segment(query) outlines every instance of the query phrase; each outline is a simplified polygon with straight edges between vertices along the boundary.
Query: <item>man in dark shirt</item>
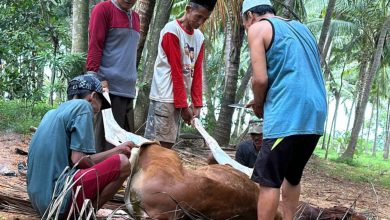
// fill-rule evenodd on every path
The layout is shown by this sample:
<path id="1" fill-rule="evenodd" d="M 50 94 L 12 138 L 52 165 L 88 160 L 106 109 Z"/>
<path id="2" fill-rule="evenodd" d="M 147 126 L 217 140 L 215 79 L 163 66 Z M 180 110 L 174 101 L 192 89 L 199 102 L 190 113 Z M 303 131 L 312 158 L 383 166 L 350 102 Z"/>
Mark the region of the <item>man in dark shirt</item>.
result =
<path id="1" fill-rule="evenodd" d="M 251 136 L 251 140 L 246 140 L 239 143 L 236 148 L 235 160 L 241 164 L 250 168 L 253 168 L 257 158 L 257 156 L 263 144 L 263 132 L 262 125 L 260 121 L 251 121 L 249 125 L 250 126 L 248 132 Z M 212 164 L 218 164 L 218 163 L 213 156 L 211 152 L 207 158 L 207 164 L 211 165 Z"/>
<path id="2" fill-rule="evenodd" d="M 235 160 L 241 164 L 248 167 L 253 168 L 254 165 L 263 142 L 262 141 L 263 136 L 262 133 L 263 133 L 261 124 L 253 123 L 250 126 L 248 133 L 250 134 L 252 140 L 248 140 L 240 142 L 237 146 L 237 148 L 235 156 Z"/>

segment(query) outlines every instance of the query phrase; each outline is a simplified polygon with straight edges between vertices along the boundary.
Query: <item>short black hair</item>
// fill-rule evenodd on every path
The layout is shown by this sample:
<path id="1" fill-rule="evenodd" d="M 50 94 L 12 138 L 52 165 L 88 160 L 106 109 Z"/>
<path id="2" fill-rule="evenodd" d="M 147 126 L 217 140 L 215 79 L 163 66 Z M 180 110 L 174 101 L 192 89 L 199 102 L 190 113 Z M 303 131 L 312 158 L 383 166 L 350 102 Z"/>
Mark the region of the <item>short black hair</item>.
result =
<path id="1" fill-rule="evenodd" d="M 195 8 L 196 9 L 198 9 L 200 7 L 206 8 L 209 12 L 212 12 L 216 4 L 217 0 L 189 0 L 189 1 L 188 5 Z"/>
<path id="2" fill-rule="evenodd" d="M 206 9 L 210 12 L 214 11 L 211 9 L 210 8 L 210 7 L 196 3 L 192 2 L 189 2 L 188 5 L 189 6 L 194 9 L 197 10 L 201 8 L 205 8 Z"/>
<path id="3" fill-rule="evenodd" d="M 193 2 L 189 2 L 188 4 L 191 8 L 195 9 L 199 9 L 199 8 L 204 6 L 201 5 Z"/>
<path id="4" fill-rule="evenodd" d="M 94 91 L 86 90 L 80 90 L 80 92 L 78 94 L 74 95 L 68 95 L 68 100 L 77 99 L 83 99 L 87 96 L 91 94 Z"/>
<path id="5" fill-rule="evenodd" d="M 244 11 L 244 15 L 245 19 L 248 19 L 248 14 L 246 13 L 250 12 L 254 13 L 260 16 L 264 15 L 268 13 L 272 13 L 272 14 L 276 15 L 276 11 L 275 10 L 272 6 L 268 5 L 259 5 L 252 8 L 251 8 L 245 12 Z"/>

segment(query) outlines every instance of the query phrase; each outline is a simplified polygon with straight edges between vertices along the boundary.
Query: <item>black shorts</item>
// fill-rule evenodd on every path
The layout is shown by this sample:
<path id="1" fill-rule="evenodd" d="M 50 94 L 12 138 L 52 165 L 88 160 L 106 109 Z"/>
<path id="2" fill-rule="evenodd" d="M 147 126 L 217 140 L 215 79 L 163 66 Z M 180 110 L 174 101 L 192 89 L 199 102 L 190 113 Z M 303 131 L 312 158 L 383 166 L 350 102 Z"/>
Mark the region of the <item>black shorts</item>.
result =
<path id="1" fill-rule="evenodd" d="M 257 158 L 251 180 L 268 187 L 280 188 L 284 179 L 287 179 L 290 184 L 294 185 L 298 185 L 301 179 L 304 167 L 312 154 L 318 142 L 320 135 L 295 135 L 287 137 L 274 139 L 264 139 L 259 155 Z"/>

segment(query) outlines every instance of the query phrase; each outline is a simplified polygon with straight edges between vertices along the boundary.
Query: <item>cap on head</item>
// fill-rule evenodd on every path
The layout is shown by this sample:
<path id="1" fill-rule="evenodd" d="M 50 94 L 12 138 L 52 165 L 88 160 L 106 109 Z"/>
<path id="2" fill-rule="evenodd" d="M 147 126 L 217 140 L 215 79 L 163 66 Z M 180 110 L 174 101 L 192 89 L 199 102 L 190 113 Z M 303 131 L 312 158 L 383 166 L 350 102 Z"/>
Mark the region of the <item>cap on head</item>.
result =
<path id="1" fill-rule="evenodd" d="M 251 134 L 261 134 L 263 133 L 263 129 L 261 124 L 254 123 L 250 125 L 248 133 Z"/>
<path id="2" fill-rule="evenodd" d="M 249 129 L 248 133 L 251 134 L 262 134 L 263 132 L 263 120 L 258 118 L 255 116 L 254 116 L 250 119 L 249 124 Z"/>
<path id="3" fill-rule="evenodd" d="M 210 12 L 213 11 L 214 8 L 216 4 L 217 0 L 191 0 L 188 2 L 192 2 L 202 6 L 209 10 Z"/>
<path id="4" fill-rule="evenodd" d="M 263 5 L 267 5 L 272 6 L 272 4 L 270 0 L 244 0 L 242 7 L 242 14 L 243 14 L 249 10 L 250 9 L 257 6 Z"/>
<path id="5" fill-rule="evenodd" d="M 97 78 L 95 74 L 89 73 L 91 74 L 86 74 L 78 76 L 72 79 L 68 84 L 67 95 L 70 96 L 74 96 L 80 94 L 85 91 L 92 91 L 96 92 L 100 96 L 102 101 L 102 105 L 101 110 L 106 109 L 111 107 L 109 102 L 108 102 L 103 95 L 103 88 L 102 88 L 100 80 Z"/>

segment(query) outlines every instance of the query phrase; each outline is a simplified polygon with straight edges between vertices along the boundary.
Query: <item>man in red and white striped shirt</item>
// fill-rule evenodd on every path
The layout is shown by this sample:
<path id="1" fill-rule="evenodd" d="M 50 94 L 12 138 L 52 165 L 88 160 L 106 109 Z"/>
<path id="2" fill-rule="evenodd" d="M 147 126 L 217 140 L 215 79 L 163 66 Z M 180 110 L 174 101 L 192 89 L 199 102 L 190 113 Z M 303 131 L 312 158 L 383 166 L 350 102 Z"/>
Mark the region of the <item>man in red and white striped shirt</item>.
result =
<path id="1" fill-rule="evenodd" d="M 204 53 L 204 36 L 198 28 L 208 19 L 215 5 L 216 0 L 191 0 L 186 7 L 186 11 L 183 17 L 174 20 L 166 24 L 160 34 L 158 53 L 155 64 L 153 78 L 150 95 L 151 100 L 145 132 L 145 137 L 149 139 L 154 139 L 160 141 L 161 145 L 168 148 L 171 148 L 177 137 L 180 115 L 186 124 L 190 124 L 193 117 L 199 116 L 202 105 L 202 64 Z M 190 105 L 188 99 L 192 103 Z"/>

